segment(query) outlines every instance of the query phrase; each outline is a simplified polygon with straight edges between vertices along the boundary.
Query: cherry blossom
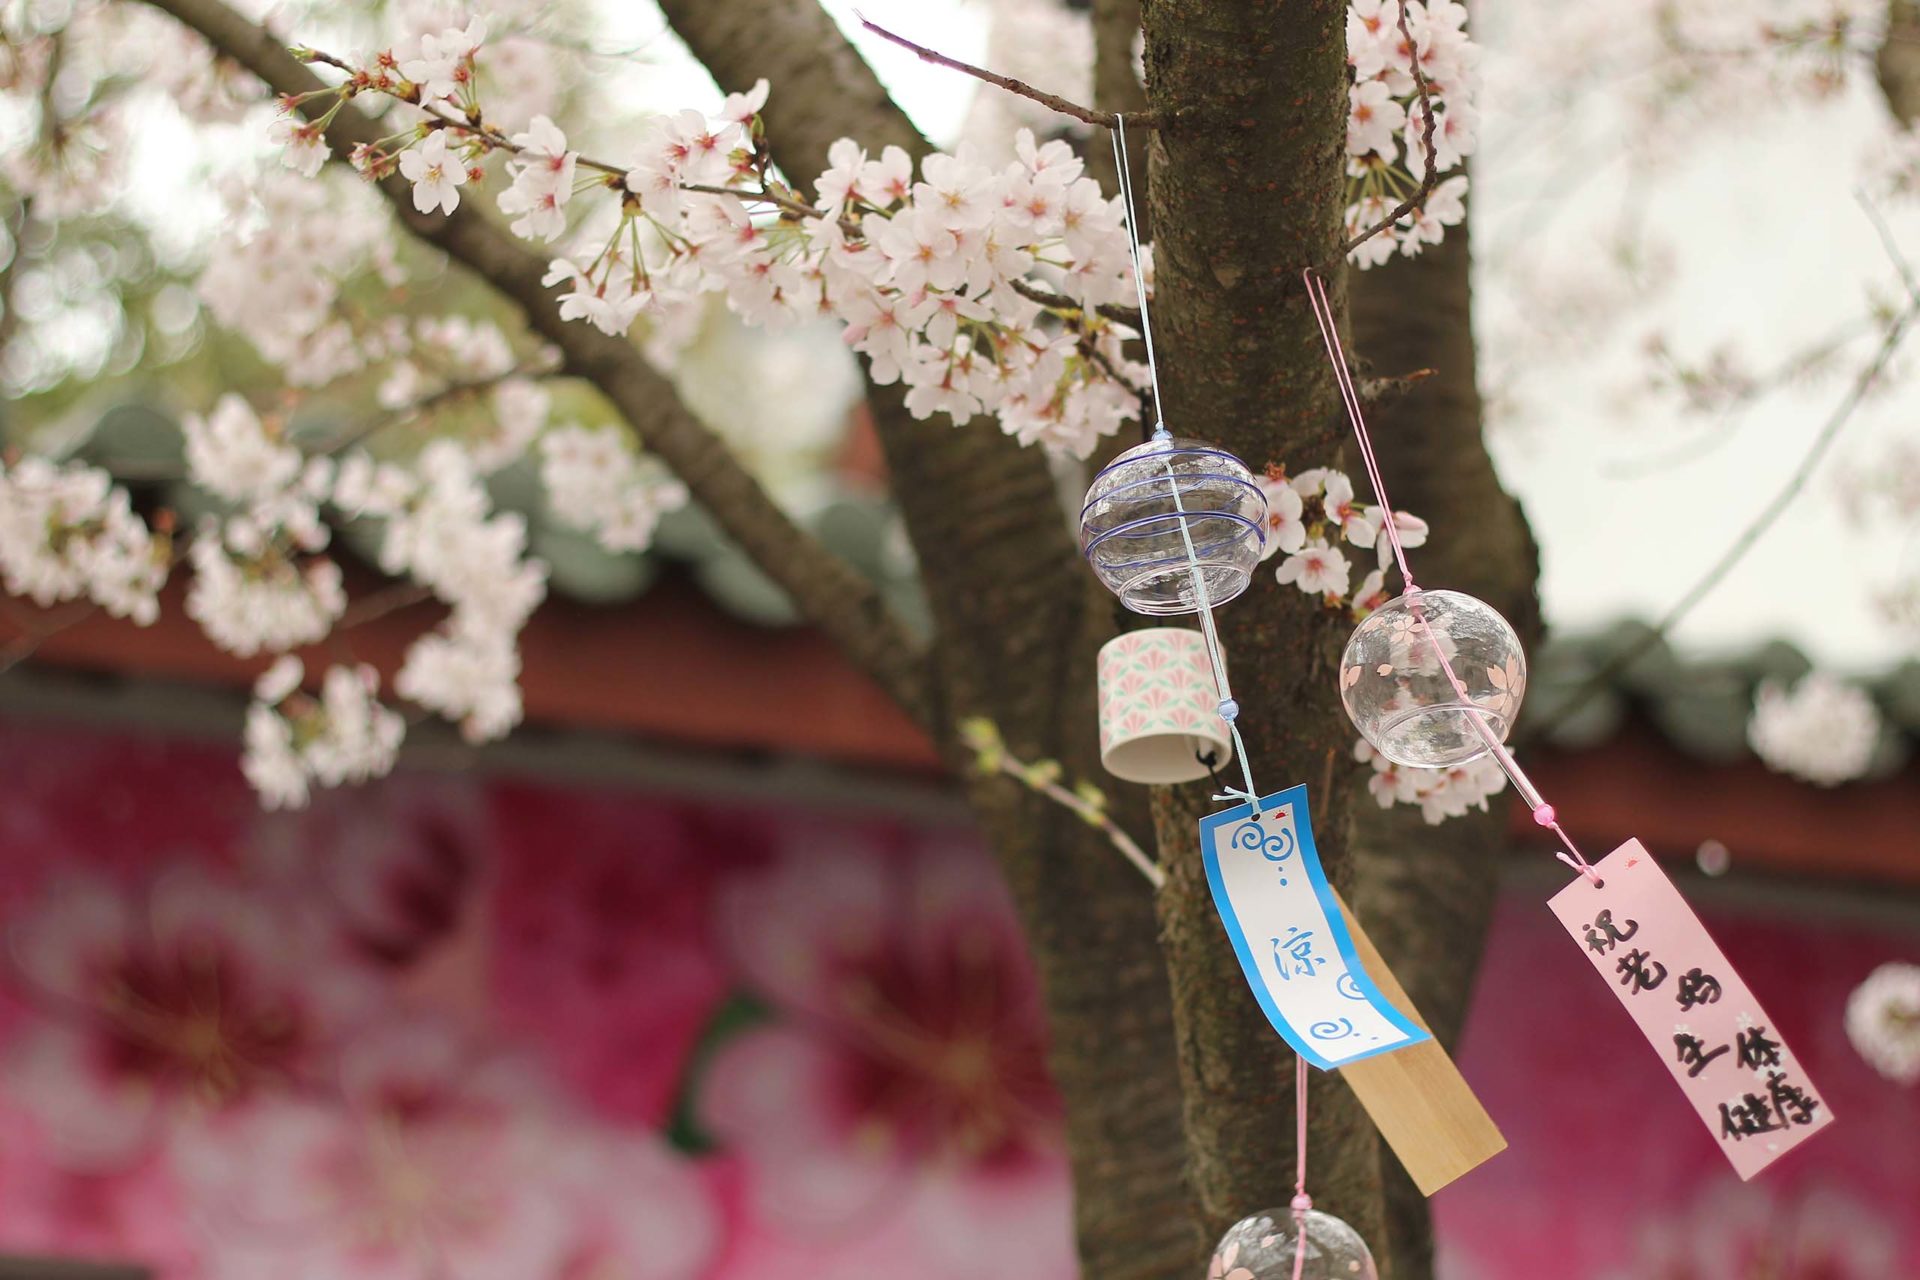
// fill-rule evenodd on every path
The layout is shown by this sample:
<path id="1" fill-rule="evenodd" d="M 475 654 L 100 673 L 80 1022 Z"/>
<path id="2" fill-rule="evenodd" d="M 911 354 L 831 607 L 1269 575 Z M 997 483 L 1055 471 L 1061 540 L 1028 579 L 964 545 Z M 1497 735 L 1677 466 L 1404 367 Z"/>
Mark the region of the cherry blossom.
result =
<path id="1" fill-rule="evenodd" d="M 1887 962 L 1874 970 L 1848 998 L 1845 1019 L 1846 1032 L 1855 1049 L 1882 1075 L 1896 1082 L 1911 1085 L 1920 1082 L 1920 965 Z"/>
<path id="2" fill-rule="evenodd" d="M 1354 759 L 1372 766 L 1367 790 L 1383 810 L 1398 804 L 1418 805 L 1425 823 L 1436 826 L 1449 818 L 1463 816 L 1472 808 L 1487 812 L 1490 798 L 1508 785 L 1506 775 L 1489 756 L 1446 769 L 1419 769 L 1396 764 L 1379 753 L 1362 738 L 1354 746 Z"/>
<path id="3" fill-rule="evenodd" d="M 156 537 L 131 507 L 130 495 L 103 470 L 75 462 L 59 466 L 31 454 L 0 472 L 0 579 L 11 594 L 28 596 L 43 606 L 84 596 L 114 614 L 148 626 L 158 615 L 157 592 L 168 576 L 172 549 L 166 536 Z"/>
<path id="4" fill-rule="evenodd" d="M 246 400 L 234 392 L 222 396 L 211 413 L 204 417 L 188 414 L 183 422 L 189 476 L 195 483 L 233 502 L 248 502 L 272 496 L 292 486 L 304 468 L 305 458 L 298 449 L 273 441 Z"/>
<path id="5" fill-rule="evenodd" d="M 1323 508 L 1328 519 L 1340 528 L 1347 541 L 1362 546 L 1372 546 L 1378 533 L 1379 507 L 1363 507 L 1355 502 L 1352 482 L 1342 473 L 1330 473 L 1324 490 Z"/>
<path id="6" fill-rule="evenodd" d="M 1276 580 L 1281 583 L 1297 585 L 1303 592 L 1316 595 L 1345 596 L 1350 580 L 1350 565 L 1343 553 L 1323 540 L 1316 540 L 1306 545 L 1303 550 L 1287 557 L 1276 570 Z"/>
<path id="7" fill-rule="evenodd" d="M 550 430 L 540 441 L 541 475 L 556 517 L 567 525 L 594 533 L 601 546 L 612 551 L 645 550 L 661 515 L 686 504 L 687 488 L 657 465 L 634 455 L 614 428 L 591 430 L 577 425 Z"/>
<path id="8" fill-rule="evenodd" d="M 316 176 L 331 154 L 320 125 L 287 114 L 276 121 L 271 134 L 272 140 L 282 145 L 281 164 L 306 179 Z"/>
<path id="9" fill-rule="evenodd" d="M 377 702 L 378 674 L 371 666 L 333 666 L 325 672 L 318 700 L 297 691 L 303 672 L 298 660 L 286 655 L 275 663 L 256 683 L 246 722 L 242 768 L 268 808 L 300 808 L 308 803 L 310 782 L 329 787 L 386 775 L 391 770 L 406 726 L 399 715 Z"/>
<path id="10" fill-rule="evenodd" d="M 1256 480 L 1267 500 L 1268 521 L 1267 534 L 1261 558 L 1265 560 L 1282 551 L 1292 554 L 1301 550 L 1305 545 L 1307 533 L 1302 517 L 1304 506 L 1302 495 L 1282 476 L 1264 475 Z"/>
<path id="11" fill-rule="evenodd" d="M 794 1231 L 863 1233 L 891 1217 L 921 1224 L 915 1272 L 932 1280 L 999 1274 L 1072 1276 L 1071 1244 L 1059 1227 L 1058 1102 L 1045 1076 L 1038 997 L 1008 903 L 973 866 L 979 851 L 933 846 L 894 851 L 843 842 L 798 843 L 773 866 L 741 883 L 722 903 L 722 930 L 748 978 L 788 1018 L 742 1033 L 721 1047 L 707 1082 L 701 1114 L 729 1149 L 748 1156 L 749 1204 L 767 1223 Z"/>
<path id="12" fill-rule="evenodd" d="M 1426 134 L 1427 109 L 1421 102 L 1413 73 L 1416 57 L 1432 103 L 1434 164 L 1441 176 L 1461 166 L 1477 144 L 1478 115 L 1474 104 L 1479 50 L 1465 34 L 1466 9 L 1450 0 L 1406 0 L 1404 14 L 1398 0 L 1353 0 L 1347 11 L 1348 60 L 1355 78 L 1350 86 L 1347 141 L 1348 171 L 1346 230 L 1350 236 L 1381 223 L 1427 174 Z M 1413 256 L 1464 219 L 1465 174 L 1446 177 L 1409 215 L 1355 248 L 1350 259 L 1361 268 L 1381 265 L 1397 253 Z M 1411 44 L 1400 29 L 1403 15 Z"/>
<path id="13" fill-rule="evenodd" d="M 522 702 L 518 684 L 521 662 L 511 635 L 457 614 L 449 623 L 415 641 L 395 682 L 397 693 L 458 723 L 468 741 L 485 742 L 505 736 L 522 718 Z"/>
<path id="14" fill-rule="evenodd" d="M 501 211 L 517 217 L 510 229 L 522 238 L 552 241 L 566 229 L 565 208 L 572 196 L 578 156 L 568 150 L 565 135 L 547 116 L 535 116 L 527 131 L 513 136 L 512 141 L 520 150 L 508 169 L 513 179 L 511 187 L 498 198 Z"/>
<path id="15" fill-rule="evenodd" d="M 266 1090 L 317 1080 L 332 1046 L 366 1013 L 370 993 L 356 972 L 314 962 L 310 936 L 298 920 L 271 912 L 259 901 L 196 873 L 180 872 L 135 892 L 88 878 L 59 881 L 20 919 L 14 941 L 23 978 L 61 1010 L 60 1018 L 36 1031 L 23 1052 L 5 1061 L 10 1093 L 28 1100 L 67 1164 L 88 1170 L 118 1167 L 137 1157 L 183 1117 L 200 1110 L 242 1105 Z"/>
<path id="16" fill-rule="evenodd" d="M 1430 528 L 1425 521 L 1403 510 L 1394 510 L 1391 524 L 1401 546 L 1407 550 L 1426 545 Z M 1374 519 L 1381 529 L 1375 545 L 1380 564 L 1383 568 L 1391 562 L 1393 554 L 1393 539 L 1389 538 L 1385 522 L 1376 515 Z M 1369 508 L 1373 512 L 1378 513 L 1380 508 Z"/>
<path id="17" fill-rule="evenodd" d="M 413 183 L 414 205 L 419 212 L 428 213 L 438 209 L 450 214 L 459 205 L 459 188 L 467 182 L 468 176 L 464 159 L 450 151 L 445 131 L 436 131 L 429 134 L 424 142 L 401 153 L 399 166 L 402 176 Z"/>
<path id="18" fill-rule="evenodd" d="M 1827 788 L 1863 776 L 1872 759 L 1881 732 L 1881 717 L 1869 694 L 1857 687 L 1818 671 L 1806 675 L 1790 690 L 1775 681 L 1765 681 L 1758 687 L 1747 738 L 1758 757 L 1772 769 Z"/>

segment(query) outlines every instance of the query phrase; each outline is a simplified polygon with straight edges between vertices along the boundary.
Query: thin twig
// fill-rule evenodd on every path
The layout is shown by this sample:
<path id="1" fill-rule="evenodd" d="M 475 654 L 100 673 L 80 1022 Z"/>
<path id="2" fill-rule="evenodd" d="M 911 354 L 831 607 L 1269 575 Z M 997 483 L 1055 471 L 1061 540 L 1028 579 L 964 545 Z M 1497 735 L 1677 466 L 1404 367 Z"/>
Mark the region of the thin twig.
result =
<path id="1" fill-rule="evenodd" d="M 1406 4 L 1401 4 L 1397 26 L 1408 43 L 1411 71 L 1415 82 L 1423 119 L 1423 149 L 1425 157 L 1425 173 L 1416 189 L 1382 220 L 1360 232 L 1340 248 L 1337 258 L 1343 260 L 1367 240 L 1393 226 L 1401 219 L 1421 207 L 1438 183 L 1437 151 L 1434 138 L 1435 120 L 1428 83 L 1420 65 L 1420 50 L 1409 29 Z"/>
<path id="2" fill-rule="evenodd" d="M 1384 375 L 1357 379 L 1356 390 L 1362 402 L 1369 405 L 1375 405 L 1389 403 L 1407 394 L 1420 382 L 1437 375 L 1437 370 L 1429 366 L 1398 375 Z"/>
<path id="3" fill-rule="evenodd" d="M 1785 483 L 1739 534 L 1721 557 L 1649 630 L 1580 684 L 1547 725 L 1526 734 L 1528 740 L 1549 734 L 1565 724 L 1661 640 L 1733 569 L 1801 492 L 1849 420 L 1873 388 L 1916 318 L 1920 318 L 1920 291 L 1909 294 L 1907 306 L 1891 321 L 1872 360 L 1861 372 Z"/>
<path id="4" fill-rule="evenodd" d="M 1053 760 L 1028 765 L 1008 751 L 996 725 L 986 718 L 974 717 L 960 723 L 959 738 L 973 753 L 976 766 L 982 774 L 1004 774 L 1032 791 L 1060 804 L 1106 835 L 1111 844 L 1158 890 L 1167 881 L 1164 871 L 1142 851 L 1139 845 L 1107 815 L 1104 795 L 1084 782 L 1074 791 L 1058 785 L 1062 767 Z"/>
<path id="5" fill-rule="evenodd" d="M 776 192 L 769 187 L 757 192 L 704 184 L 681 183 L 678 189 L 692 193 L 732 196 L 745 201 L 770 203 L 786 213 L 799 218 L 825 218 L 824 212 L 794 197 Z"/>
<path id="6" fill-rule="evenodd" d="M 986 83 L 1036 102 L 1057 112 L 1096 126 L 1114 129 L 1119 118 L 1115 113 L 1084 106 L 1021 81 L 956 59 L 914 42 L 878 25 L 856 10 L 855 18 L 869 31 L 913 53 L 926 62 L 962 72 Z M 1137 114 L 1127 113 L 1127 124 L 1138 129 L 1155 129 L 1159 127 L 1158 117 L 1151 112 Z"/>
<path id="7" fill-rule="evenodd" d="M 1010 287 L 1021 296 L 1040 305 L 1054 310 L 1084 312 L 1085 305 L 1067 296 L 1043 289 L 1024 280 L 1009 280 Z M 1094 312 L 1106 318 L 1129 326 L 1138 331 L 1143 323 L 1138 308 L 1109 303 L 1096 306 Z"/>
<path id="8" fill-rule="evenodd" d="M 417 584 L 398 583 L 354 601 L 342 612 L 333 629 L 337 632 L 359 627 L 433 598 L 431 589 Z"/>
<path id="9" fill-rule="evenodd" d="M 1129 835 L 1109 818 L 1104 811 L 1055 783 L 1047 783 L 1035 788 L 1039 793 L 1068 809 L 1102 832 L 1119 852 L 1141 873 L 1156 890 L 1165 887 L 1166 874 L 1140 847 Z M 1021 778 L 1021 766 L 1010 759 L 1001 765 L 1001 772 L 1016 778 Z"/>
<path id="10" fill-rule="evenodd" d="M 495 389 L 505 382 L 518 379 L 539 380 L 561 376 L 544 357 L 536 356 L 529 362 L 524 360 L 502 373 L 483 378 L 452 382 L 433 392 L 346 431 L 337 439 L 314 451 L 318 455 L 333 455 L 359 444 L 387 428 L 405 423 L 454 401 Z"/>
<path id="11" fill-rule="evenodd" d="M 1899 274 L 1910 298 L 1920 297 L 1920 283 L 1911 264 L 1899 247 L 1879 210 L 1865 190 L 1855 191 L 1856 200 L 1874 229 L 1883 249 Z"/>

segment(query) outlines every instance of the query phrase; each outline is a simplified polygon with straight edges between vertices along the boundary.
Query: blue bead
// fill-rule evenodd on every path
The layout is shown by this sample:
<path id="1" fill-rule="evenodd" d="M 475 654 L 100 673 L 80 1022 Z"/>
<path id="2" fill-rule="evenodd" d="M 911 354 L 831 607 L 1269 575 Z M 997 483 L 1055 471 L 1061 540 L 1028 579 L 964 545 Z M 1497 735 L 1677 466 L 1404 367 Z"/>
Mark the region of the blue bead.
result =
<path id="1" fill-rule="evenodd" d="M 1224 700 L 1219 704 L 1218 713 L 1224 721 L 1232 722 L 1236 719 L 1240 708 L 1236 700 L 1230 698 Z"/>

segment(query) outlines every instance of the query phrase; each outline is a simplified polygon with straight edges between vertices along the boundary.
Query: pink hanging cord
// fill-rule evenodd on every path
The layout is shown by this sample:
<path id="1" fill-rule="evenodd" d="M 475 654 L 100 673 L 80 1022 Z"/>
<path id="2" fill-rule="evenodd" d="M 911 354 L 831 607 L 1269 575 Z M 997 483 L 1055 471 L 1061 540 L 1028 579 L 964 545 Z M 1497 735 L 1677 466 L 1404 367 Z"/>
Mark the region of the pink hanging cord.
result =
<path id="1" fill-rule="evenodd" d="M 1349 368 L 1337 332 L 1333 313 L 1322 279 L 1311 267 L 1302 272 L 1312 307 L 1355 434 L 1366 472 L 1383 515 L 1384 529 L 1402 577 L 1413 615 L 1428 632 L 1441 666 L 1462 702 L 1471 703 L 1465 689 L 1427 624 L 1419 602 L 1419 588 L 1412 576 Z M 1586 861 L 1558 821 L 1554 807 L 1547 803 L 1503 743 L 1495 737 L 1481 715 L 1467 714 L 1494 758 L 1529 805 L 1536 824 L 1553 831 L 1567 847 L 1554 856 L 1599 887 L 1603 882 L 1596 869 Z"/>
<path id="2" fill-rule="evenodd" d="M 1306 1191 L 1308 1130 L 1307 1118 L 1308 1067 L 1304 1059 L 1296 1056 L 1296 1190 L 1290 1205 L 1295 1225 L 1296 1246 L 1292 1280 L 1302 1280 L 1307 1245 L 1305 1215 L 1312 1207 L 1312 1200 Z"/>

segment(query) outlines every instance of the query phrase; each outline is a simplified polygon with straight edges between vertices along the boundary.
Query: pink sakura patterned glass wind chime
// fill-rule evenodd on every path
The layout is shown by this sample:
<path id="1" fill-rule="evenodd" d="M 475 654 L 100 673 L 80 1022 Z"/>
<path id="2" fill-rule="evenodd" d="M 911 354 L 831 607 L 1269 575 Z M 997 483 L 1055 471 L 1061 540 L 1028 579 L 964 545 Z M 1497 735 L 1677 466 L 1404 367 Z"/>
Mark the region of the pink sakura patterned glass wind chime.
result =
<path id="1" fill-rule="evenodd" d="M 1211 610 L 1243 594 L 1264 548 L 1266 500 L 1245 464 L 1224 449 L 1170 433 L 1163 413 L 1134 212 L 1124 119 L 1117 119 L 1114 136 L 1156 418 L 1152 438 L 1120 455 L 1093 478 L 1080 517 L 1081 547 L 1094 572 L 1128 609 L 1151 616 L 1197 615 L 1201 626 L 1139 629 L 1110 641 L 1099 661 L 1102 755 L 1108 770 L 1126 780 L 1162 785 L 1208 777 L 1224 753 L 1237 759 L 1242 784 L 1215 797 L 1238 803 L 1201 821 L 1201 852 L 1212 895 L 1251 988 L 1271 1023 L 1296 1052 L 1297 1192 L 1289 1208 L 1254 1214 L 1228 1230 L 1215 1257 L 1262 1280 L 1372 1279 L 1377 1272 L 1365 1242 L 1345 1222 L 1314 1210 L 1306 1191 L 1307 1067 L 1336 1068 L 1421 1043 L 1430 1036 L 1384 997 L 1363 966 L 1317 857 L 1304 785 L 1260 796 L 1253 778 Z M 1490 754 L 1542 825 L 1566 846 L 1556 856 L 1579 874 L 1548 904 L 1651 1041 L 1741 1177 L 1753 1175 L 1831 1121 L 1832 1115 L 1757 1002 L 1644 846 L 1632 839 L 1595 864 L 1587 862 L 1505 744 L 1525 694 L 1526 662 L 1516 632 L 1492 606 L 1457 591 L 1422 589 L 1411 575 L 1322 279 L 1310 268 L 1303 278 L 1405 589 L 1359 624 L 1344 650 L 1338 677 L 1343 705 L 1365 741 L 1398 767 L 1450 770 Z"/>

